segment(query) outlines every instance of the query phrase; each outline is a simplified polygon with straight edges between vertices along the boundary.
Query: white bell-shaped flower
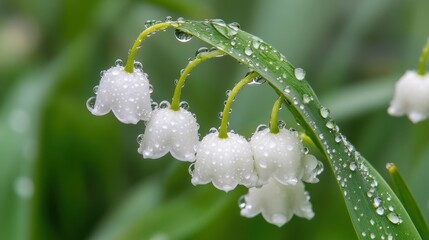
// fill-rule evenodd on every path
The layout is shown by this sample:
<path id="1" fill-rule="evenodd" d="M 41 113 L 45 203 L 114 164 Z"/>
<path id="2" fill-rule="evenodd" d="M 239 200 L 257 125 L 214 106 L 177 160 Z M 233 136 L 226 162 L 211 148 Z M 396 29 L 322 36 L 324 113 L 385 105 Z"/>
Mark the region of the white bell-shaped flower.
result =
<path id="1" fill-rule="evenodd" d="M 396 84 L 395 89 L 395 93 L 387 112 L 391 115 L 396 116 L 408 115 L 408 117 L 414 124 L 425 119 L 429 117 L 429 73 L 423 76 L 414 71 L 407 71 L 400 79 Z"/>
<path id="2" fill-rule="evenodd" d="M 149 121 L 147 122 L 145 132 L 141 137 L 140 144 L 138 151 L 145 158 L 150 158 L 154 159 L 159 158 L 170 152 L 173 157 L 182 161 L 189 161 L 191 162 L 195 160 L 196 146 L 199 140 L 198 133 L 199 126 L 195 118 L 192 113 L 182 108 L 177 111 L 172 110 L 168 108 L 160 108 L 154 111 Z"/>
<path id="3" fill-rule="evenodd" d="M 253 152 L 255 161 L 255 165 L 259 178 L 258 184 L 262 185 L 267 183 L 271 177 L 286 185 L 294 185 L 303 178 L 306 169 L 304 148 L 302 143 L 296 132 L 281 128 L 278 133 L 271 133 L 269 127 L 253 134 L 250 142 Z M 313 164 L 312 166 L 310 163 L 308 171 L 312 171 Z"/>
<path id="4" fill-rule="evenodd" d="M 240 202 L 241 211 L 241 215 L 247 217 L 253 217 L 262 212 L 262 215 L 267 222 L 274 224 L 280 227 L 286 223 L 295 215 L 308 219 L 312 219 L 314 215 L 308 192 L 305 192 L 304 183 L 300 181 L 293 185 L 284 185 L 274 179 L 270 179 L 269 183 L 259 188 L 250 188 L 248 194 L 244 195 L 244 202 Z"/>
<path id="5" fill-rule="evenodd" d="M 203 138 L 203 139 L 197 147 L 196 161 L 192 173 L 192 182 L 194 185 L 201 184 L 205 184 L 212 182 L 215 187 L 226 192 L 234 189 L 239 184 L 249 187 L 255 186 L 257 180 L 257 176 L 254 167 L 254 162 L 251 147 L 247 140 L 243 137 L 237 134 L 230 132 L 227 138 L 219 138 L 217 132 L 212 132 Z"/>
<path id="6" fill-rule="evenodd" d="M 88 107 L 92 114 L 99 116 L 107 114 L 111 109 L 114 114 L 121 122 L 129 124 L 135 124 L 141 120 L 148 120 L 152 111 L 151 106 L 151 101 L 150 97 L 151 89 L 147 76 L 140 68 L 135 68 L 133 73 L 127 73 L 122 65 L 116 65 L 105 71 L 102 75 L 96 94 L 95 105 Z"/>
<path id="7" fill-rule="evenodd" d="M 313 183 L 318 183 L 319 181 L 318 177 L 324 169 L 322 162 L 316 159 L 313 155 L 307 153 L 304 157 L 304 173 L 302 179 L 304 182 Z"/>

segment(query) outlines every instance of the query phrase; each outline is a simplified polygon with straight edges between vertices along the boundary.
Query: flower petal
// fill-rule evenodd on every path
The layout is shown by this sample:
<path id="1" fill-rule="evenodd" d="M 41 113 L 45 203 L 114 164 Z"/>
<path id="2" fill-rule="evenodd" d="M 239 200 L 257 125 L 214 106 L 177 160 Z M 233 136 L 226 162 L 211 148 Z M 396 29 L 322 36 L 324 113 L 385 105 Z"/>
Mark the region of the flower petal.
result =
<path id="1" fill-rule="evenodd" d="M 229 133 L 229 138 L 219 138 L 217 133 L 211 133 L 204 137 L 200 144 L 198 145 L 194 173 L 193 171 L 192 182 L 194 185 L 212 182 L 216 188 L 227 192 L 233 189 L 239 184 L 249 187 L 254 186 L 257 180 L 257 176 L 254 167 L 254 163 L 251 149 L 249 144 L 244 137 L 234 133 Z"/>

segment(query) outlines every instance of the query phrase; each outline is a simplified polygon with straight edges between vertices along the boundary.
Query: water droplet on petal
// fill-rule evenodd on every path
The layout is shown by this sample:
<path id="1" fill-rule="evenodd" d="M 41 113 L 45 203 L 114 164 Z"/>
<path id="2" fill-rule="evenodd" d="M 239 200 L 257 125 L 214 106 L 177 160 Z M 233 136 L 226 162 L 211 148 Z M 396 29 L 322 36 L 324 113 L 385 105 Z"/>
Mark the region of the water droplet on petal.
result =
<path id="1" fill-rule="evenodd" d="M 180 102 L 179 106 L 181 106 L 179 107 L 185 110 L 188 110 L 189 108 L 189 103 L 185 101 L 181 101 L 183 102 Z"/>
<path id="2" fill-rule="evenodd" d="M 141 71 L 143 68 L 143 66 L 141 62 L 135 61 L 134 64 L 134 69 L 138 71 Z"/>
<path id="3" fill-rule="evenodd" d="M 97 85 L 95 86 L 94 86 L 93 90 L 94 94 L 97 94 L 98 92 L 99 86 Z"/>
<path id="4" fill-rule="evenodd" d="M 175 31 L 175 36 L 178 41 L 182 42 L 186 42 L 190 41 L 193 37 L 193 35 L 187 33 L 177 29 Z"/>
<path id="5" fill-rule="evenodd" d="M 193 176 L 195 171 L 195 163 L 193 163 L 189 165 L 188 171 L 191 176 Z"/>
<path id="6" fill-rule="evenodd" d="M 91 97 L 87 100 L 86 105 L 88 110 L 91 112 L 93 111 L 95 106 L 96 98 L 94 95 L 93 97 Z"/>
<path id="7" fill-rule="evenodd" d="M 117 59 L 115 62 L 115 65 L 118 66 L 123 66 L 123 61 L 121 59 Z"/>
<path id="8" fill-rule="evenodd" d="M 103 70 L 100 72 L 100 76 L 101 78 L 105 75 L 106 71 L 107 70 Z"/>
<path id="9" fill-rule="evenodd" d="M 149 88 L 149 93 L 153 93 L 154 88 L 153 87 L 150 83 Z"/>
<path id="10" fill-rule="evenodd" d="M 170 103 L 168 101 L 164 100 L 163 102 L 162 100 L 159 104 L 159 108 L 164 109 L 170 107 Z"/>
<path id="11" fill-rule="evenodd" d="M 143 139 L 144 134 L 139 134 L 137 137 L 137 143 L 140 144 L 141 144 L 141 143 Z"/>
<path id="12" fill-rule="evenodd" d="M 245 195 L 243 195 L 239 198 L 238 202 L 239 208 L 242 209 L 246 208 L 246 204 Z"/>
<path id="13" fill-rule="evenodd" d="M 263 131 L 264 130 L 268 128 L 269 127 L 265 124 L 261 124 L 257 126 L 256 131 L 257 132 Z"/>
<path id="14" fill-rule="evenodd" d="M 158 103 L 156 102 L 151 102 L 151 106 L 152 110 L 154 110 L 158 109 Z"/>
<path id="15" fill-rule="evenodd" d="M 297 80 L 303 80 L 305 78 L 306 72 L 301 68 L 296 68 L 294 72 L 295 76 Z"/>
<path id="16" fill-rule="evenodd" d="M 211 127 L 213 128 L 210 128 L 209 132 L 212 133 L 217 133 L 218 131 L 215 127 Z"/>

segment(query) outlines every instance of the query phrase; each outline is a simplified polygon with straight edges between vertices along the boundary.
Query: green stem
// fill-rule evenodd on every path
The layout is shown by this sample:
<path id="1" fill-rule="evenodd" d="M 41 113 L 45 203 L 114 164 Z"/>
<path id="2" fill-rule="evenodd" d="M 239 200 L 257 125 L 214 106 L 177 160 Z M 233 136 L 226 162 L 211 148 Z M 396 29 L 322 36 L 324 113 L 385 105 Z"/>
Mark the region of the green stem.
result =
<path id="1" fill-rule="evenodd" d="M 133 73 L 134 69 L 134 62 L 135 56 L 139 47 L 144 39 L 149 35 L 154 32 L 161 30 L 163 30 L 171 26 L 178 26 L 178 24 L 179 23 L 171 21 L 173 22 L 164 22 L 156 24 L 146 29 L 139 35 L 129 53 L 125 68 L 124 70 L 129 73 Z"/>
<path id="2" fill-rule="evenodd" d="M 227 130 L 228 126 L 228 123 L 229 113 L 232 103 L 237 95 L 241 88 L 250 82 L 256 77 L 260 74 L 255 72 L 251 72 L 251 73 L 237 83 L 231 91 L 229 95 L 223 111 L 222 119 L 218 137 L 221 138 L 228 138 Z"/>
<path id="3" fill-rule="evenodd" d="M 284 100 L 283 96 L 280 96 L 276 101 L 273 106 L 271 114 L 270 125 L 270 133 L 276 134 L 279 132 L 278 123 L 278 114 L 281 106 Z"/>
<path id="4" fill-rule="evenodd" d="M 205 53 L 198 54 L 194 60 L 190 61 L 184 70 L 179 79 L 175 88 L 170 109 L 174 111 L 179 111 L 180 109 L 180 103 L 181 91 L 184 84 L 190 72 L 198 65 L 202 62 L 209 59 L 216 57 L 222 56 L 226 53 L 220 50 L 216 50 Z"/>
<path id="5" fill-rule="evenodd" d="M 429 38 L 428 40 L 425 47 L 423 49 L 422 55 L 421 55 L 419 63 L 418 74 L 423 76 L 424 74 L 425 76 L 426 69 L 425 71 L 426 66 L 426 62 L 429 55 Z"/>

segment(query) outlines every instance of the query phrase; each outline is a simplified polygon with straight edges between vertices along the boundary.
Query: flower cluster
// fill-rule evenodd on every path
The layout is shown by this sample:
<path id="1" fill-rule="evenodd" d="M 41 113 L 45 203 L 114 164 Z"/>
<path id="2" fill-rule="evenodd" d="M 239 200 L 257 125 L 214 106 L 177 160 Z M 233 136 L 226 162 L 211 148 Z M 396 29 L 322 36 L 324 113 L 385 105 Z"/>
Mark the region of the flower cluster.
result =
<path id="1" fill-rule="evenodd" d="M 395 90 L 395 94 L 388 109 L 388 113 L 394 116 L 401 116 L 406 114 L 410 120 L 414 123 L 416 123 L 426 119 L 429 117 L 429 74 L 421 75 L 414 71 L 407 71 L 400 79 L 396 84 Z"/>
<path id="2" fill-rule="evenodd" d="M 245 203 L 241 205 L 241 216 L 252 217 L 260 213 L 270 223 L 281 226 L 290 220 L 294 214 L 311 220 L 314 215 L 308 194 L 305 190 L 303 182 L 316 183 L 323 168 L 322 164 L 304 147 L 297 131 L 289 130 L 283 127 L 272 129 L 259 127 L 249 141 L 241 135 L 226 130 L 227 120 L 222 119 L 224 129 L 218 132 L 215 128 L 199 142 L 198 132 L 199 126 L 194 115 L 187 108 L 187 104 L 179 104 L 176 95 L 180 96 L 180 92 L 176 93 L 171 105 L 168 101 L 163 101 L 153 110 L 150 96 L 152 89 L 147 77 L 141 67 L 134 70 L 130 73 L 119 64 L 103 72 L 100 82 L 94 104 L 88 108 L 95 115 L 105 115 L 111 110 L 121 122 L 135 124 L 141 120 L 145 121 L 146 126 L 144 134 L 139 135 L 138 139 L 139 145 L 138 152 L 145 158 L 157 159 L 170 152 L 173 157 L 181 161 L 193 162 L 190 167 L 192 177 L 191 182 L 195 185 L 211 183 L 217 188 L 226 192 L 234 190 L 239 184 L 249 188 L 249 192 L 243 198 Z M 247 76 L 234 93 L 253 79 L 257 75 L 253 73 Z M 229 96 L 225 111 L 227 115 L 234 96 Z M 277 108 L 273 108 L 276 116 L 283 99 L 279 99 Z M 187 73 L 179 81 L 182 85 Z M 182 86 L 176 86 L 178 90 Z"/>

